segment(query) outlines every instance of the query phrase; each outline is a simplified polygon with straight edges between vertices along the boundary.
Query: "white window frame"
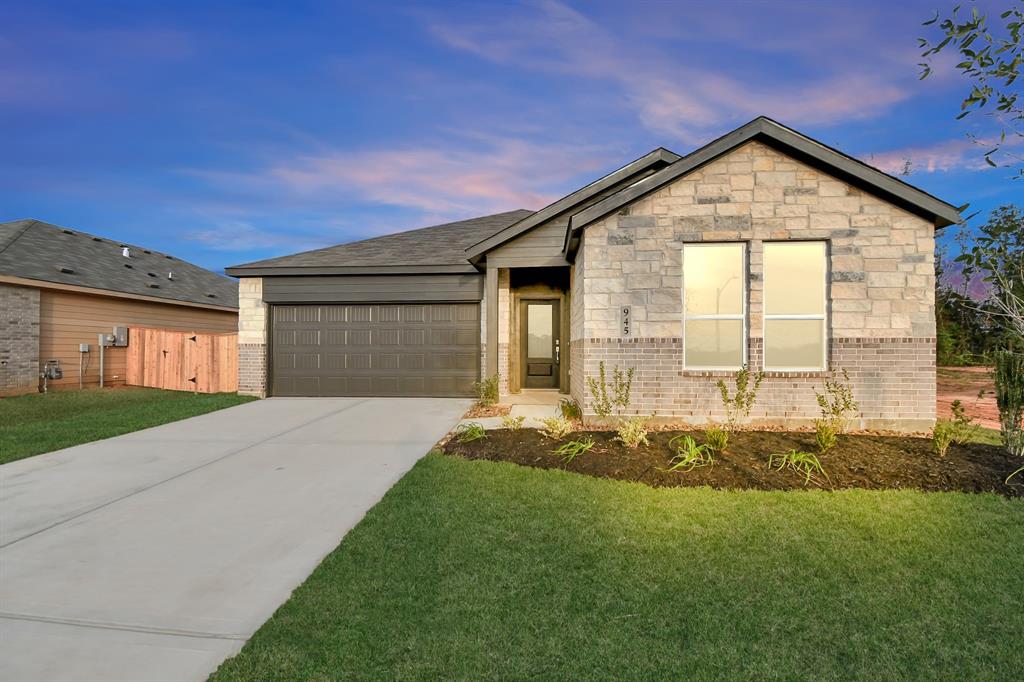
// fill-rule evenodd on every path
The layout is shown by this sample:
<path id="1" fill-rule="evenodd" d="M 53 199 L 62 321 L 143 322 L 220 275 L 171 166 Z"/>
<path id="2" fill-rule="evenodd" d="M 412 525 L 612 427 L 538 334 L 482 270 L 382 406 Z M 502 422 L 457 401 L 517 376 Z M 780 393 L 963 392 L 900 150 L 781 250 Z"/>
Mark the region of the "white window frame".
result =
<path id="1" fill-rule="evenodd" d="M 784 240 L 780 241 L 767 241 L 763 243 L 763 249 L 765 253 L 772 244 L 807 243 L 822 244 L 823 272 L 823 290 L 822 313 L 813 315 L 777 314 L 770 315 L 765 312 L 762 317 L 762 357 L 764 371 L 779 372 L 822 372 L 828 370 L 828 348 L 829 344 L 828 311 L 829 283 L 829 243 L 824 240 Z M 822 327 L 822 356 L 820 366 L 812 367 L 773 367 L 768 364 L 768 333 L 767 329 L 769 320 L 820 320 Z M 763 298 L 764 311 L 768 311 L 769 286 L 767 274 L 767 269 L 762 266 Z"/>
<path id="2" fill-rule="evenodd" d="M 681 281 L 682 312 L 683 369 L 687 371 L 740 371 L 748 362 L 748 351 L 749 341 L 748 337 L 747 292 L 749 278 L 748 273 L 747 242 L 704 242 L 684 243 L 682 247 L 681 261 L 684 266 Z M 741 261 L 741 299 L 740 314 L 689 315 L 686 311 L 686 277 L 685 266 L 687 249 L 699 249 L 703 247 L 723 246 L 724 245 L 740 245 Z M 686 363 L 686 324 L 688 320 L 741 320 L 741 364 L 737 366 L 691 366 Z"/>

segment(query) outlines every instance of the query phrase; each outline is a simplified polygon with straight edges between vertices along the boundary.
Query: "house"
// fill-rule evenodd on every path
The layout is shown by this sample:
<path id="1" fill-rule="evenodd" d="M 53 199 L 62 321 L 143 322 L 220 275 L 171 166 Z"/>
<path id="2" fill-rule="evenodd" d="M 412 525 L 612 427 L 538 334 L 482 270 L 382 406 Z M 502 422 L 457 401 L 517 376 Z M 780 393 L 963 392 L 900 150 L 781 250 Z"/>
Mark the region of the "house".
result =
<path id="1" fill-rule="evenodd" d="M 59 364 L 62 379 L 46 379 L 47 388 L 74 388 L 100 385 L 98 335 L 112 333 L 114 327 L 143 326 L 190 331 L 232 332 L 237 329 L 237 287 L 234 281 L 169 255 L 35 220 L 0 223 L 0 397 L 39 391 L 42 370 L 51 360 Z M 126 347 L 104 348 L 104 385 L 124 384 L 126 369 Z"/>
<path id="2" fill-rule="evenodd" d="M 846 370 L 862 412 L 861 426 L 912 430 L 931 426 L 935 417 L 934 231 L 961 219 L 952 205 L 763 116 L 684 156 L 659 148 L 536 212 L 513 211 L 232 267 L 226 272 L 240 278 L 240 388 L 257 395 L 469 396 L 478 377 L 498 375 L 502 395 L 529 389 L 556 389 L 573 397 L 589 415 L 593 410 L 585 378 L 597 374 L 600 364 L 636 368 L 632 411 L 677 420 L 700 422 L 724 418 L 716 382 L 745 365 L 766 372 L 752 420 L 791 425 L 808 422 L 819 414 L 814 393 L 831 370 Z"/>

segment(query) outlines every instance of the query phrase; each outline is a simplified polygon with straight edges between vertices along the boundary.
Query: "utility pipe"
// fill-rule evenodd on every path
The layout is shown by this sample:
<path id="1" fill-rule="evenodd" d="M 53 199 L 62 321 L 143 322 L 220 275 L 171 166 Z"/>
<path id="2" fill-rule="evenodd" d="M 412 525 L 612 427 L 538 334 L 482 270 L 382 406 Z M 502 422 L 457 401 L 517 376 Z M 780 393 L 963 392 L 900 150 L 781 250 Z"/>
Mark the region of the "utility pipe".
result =
<path id="1" fill-rule="evenodd" d="M 99 387 L 104 388 L 104 359 L 106 343 L 106 334 L 101 333 L 98 335 L 99 357 Z"/>

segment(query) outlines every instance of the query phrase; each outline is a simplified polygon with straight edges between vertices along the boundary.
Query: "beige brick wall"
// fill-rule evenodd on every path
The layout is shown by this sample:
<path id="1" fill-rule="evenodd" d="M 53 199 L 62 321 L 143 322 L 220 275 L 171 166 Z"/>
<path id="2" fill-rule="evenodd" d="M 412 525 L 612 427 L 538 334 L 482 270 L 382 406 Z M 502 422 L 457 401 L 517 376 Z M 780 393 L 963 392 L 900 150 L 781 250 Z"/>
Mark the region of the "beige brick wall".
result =
<path id="1" fill-rule="evenodd" d="M 239 314 L 238 318 L 239 368 L 239 394 L 266 397 L 267 387 L 267 335 L 269 306 L 263 301 L 263 280 L 258 277 L 247 277 L 239 279 Z"/>
<path id="2" fill-rule="evenodd" d="M 501 267 L 498 272 L 498 356 L 499 394 L 504 395 L 509 394 L 509 364 L 511 317 L 510 269 Z"/>
<path id="3" fill-rule="evenodd" d="M 38 288 L 0 284 L 0 396 L 9 396 L 38 392 L 40 383 L 40 292 Z"/>
<path id="4" fill-rule="evenodd" d="M 748 327 L 750 366 L 759 367 L 763 320 L 763 243 L 770 240 L 811 239 L 828 241 L 830 257 L 829 310 L 832 367 L 856 369 L 853 388 L 871 424 L 917 428 L 934 420 L 934 232 L 929 222 L 754 141 L 659 190 L 586 229 L 574 269 L 574 300 L 583 303 L 581 314 L 574 311 L 571 337 L 585 341 L 574 346 L 589 374 L 600 358 L 624 357 L 654 386 L 640 386 L 642 411 L 697 420 L 715 415 L 715 379 L 682 372 L 682 361 L 669 353 L 620 354 L 617 306 L 631 305 L 635 338 L 666 343 L 682 352 L 682 245 L 688 242 L 742 241 L 748 244 Z M 760 419 L 804 421 L 816 415 L 812 385 L 820 385 L 820 377 L 770 376 L 762 392 Z M 876 355 L 896 357 L 897 364 L 859 371 L 859 363 Z M 573 394 L 581 400 L 582 378 L 574 377 Z M 799 399 L 788 395 L 799 390 Z"/>

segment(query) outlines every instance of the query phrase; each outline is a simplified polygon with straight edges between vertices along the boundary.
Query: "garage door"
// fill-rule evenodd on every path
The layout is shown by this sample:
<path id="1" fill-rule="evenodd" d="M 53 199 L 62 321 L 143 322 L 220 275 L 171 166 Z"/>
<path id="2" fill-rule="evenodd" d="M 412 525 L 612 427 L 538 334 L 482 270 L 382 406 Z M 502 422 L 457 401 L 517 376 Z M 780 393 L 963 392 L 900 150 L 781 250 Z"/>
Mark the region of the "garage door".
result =
<path id="1" fill-rule="evenodd" d="M 472 396 L 480 361 L 480 334 L 479 303 L 439 303 L 430 304 L 276 305 L 272 307 L 272 335 L 271 392 L 278 396 Z"/>

